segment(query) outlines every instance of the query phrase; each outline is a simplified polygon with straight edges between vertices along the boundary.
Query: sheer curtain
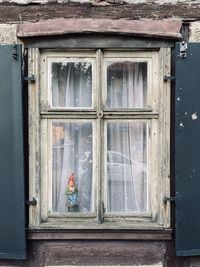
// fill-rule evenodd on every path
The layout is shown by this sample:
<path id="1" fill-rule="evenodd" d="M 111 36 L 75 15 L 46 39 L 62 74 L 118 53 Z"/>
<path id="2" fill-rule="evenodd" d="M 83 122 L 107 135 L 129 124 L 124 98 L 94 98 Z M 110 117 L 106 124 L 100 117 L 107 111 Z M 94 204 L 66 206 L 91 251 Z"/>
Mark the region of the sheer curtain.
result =
<path id="1" fill-rule="evenodd" d="M 147 122 L 140 120 L 116 121 L 107 121 L 107 212 L 146 212 L 148 208 L 147 183 Z M 118 109 L 143 108 L 146 106 L 147 76 L 147 63 L 122 62 L 108 62 L 107 76 L 108 92 L 107 108 L 112 109 Z"/>
<path id="2" fill-rule="evenodd" d="M 89 62 L 52 62 L 52 82 L 52 107 L 67 107 L 71 108 L 88 107 L 92 107 L 92 64 Z"/>
<path id="3" fill-rule="evenodd" d="M 52 208 L 54 212 L 69 212 L 66 204 L 67 200 L 65 193 L 69 177 L 73 173 L 75 173 L 75 182 L 78 190 L 79 212 L 91 212 L 93 208 L 93 192 L 92 167 L 93 163 L 92 148 L 93 137 L 92 136 L 92 123 L 87 121 L 60 121 L 56 120 L 52 122 L 52 174 Z M 52 63 L 52 105 L 55 107 L 91 107 L 92 91 L 92 83 L 91 64 L 84 62 L 68 62 L 66 63 Z"/>
<path id="4" fill-rule="evenodd" d="M 140 120 L 107 120 L 107 212 L 144 212 L 148 211 L 147 149 L 147 122 Z M 93 141 L 93 136 L 92 123 L 84 120 L 75 121 L 65 120 L 54 120 L 52 123 L 52 173 L 52 208 L 54 212 L 68 212 L 65 192 L 68 182 L 69 176 L 75 172 L 75 183 L 78 188 L 79 212 L 92 212 L 94 207 L 93 198 L 93 155 L 92 151 Z M 106 108 L 117 110 L 122 109 L 145 108 L 146 104 L 147 86 L 147 63 L 141 62 L 142 63 L 123 61 L 125 62 L 109 62 L 107 73 L 107 103 Z M 52 107 L 92 107 L 92 72 L 91 63 L 85 62 L 54 62 L 52 65 Z"/>

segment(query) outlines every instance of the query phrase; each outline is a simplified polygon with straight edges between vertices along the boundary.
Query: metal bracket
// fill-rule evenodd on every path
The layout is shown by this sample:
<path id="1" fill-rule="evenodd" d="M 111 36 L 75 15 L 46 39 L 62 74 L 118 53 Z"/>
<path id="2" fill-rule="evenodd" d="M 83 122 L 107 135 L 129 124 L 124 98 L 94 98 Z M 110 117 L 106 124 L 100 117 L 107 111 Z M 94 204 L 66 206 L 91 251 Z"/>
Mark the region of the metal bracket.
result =
<path id="1" fill-rule="evenodd" d="M 29 200 L 25 203 L 28 205 L 36 205 L 37 203 L 37 201 L 33 196 L 32 200 Z"/>
<path id="2" fill-rule="evenodd" d="M 182 58 L 186 58 L 187 54 L 186 52 L 187 48 L 187 43 L 184 41 L 180 43 L 180 57 Z"/>
<path id="3" fill-rule="evenodd" d="M 36 79 L 34 75 L 28 77 L 24 77 L 25 82 L 26 81 L 29 81 L 33 83 L 37 82 L 36 81 Z"/>
<path id="4" fill-rule="evenodd" d="M 176 197 L 167 197 L 165 196 L 163 200 L 163 201 L 165 205 L 168 201 L 171 202 L 176 200 Z"/>
<path id="5" fill-rule="evenodd" d="M 174 76 L 167 76 L 165 75 L 163 79 L 165 80 L 163 81 L 171 80 L 169 81 L 176 80 L 176 77 Z"/>

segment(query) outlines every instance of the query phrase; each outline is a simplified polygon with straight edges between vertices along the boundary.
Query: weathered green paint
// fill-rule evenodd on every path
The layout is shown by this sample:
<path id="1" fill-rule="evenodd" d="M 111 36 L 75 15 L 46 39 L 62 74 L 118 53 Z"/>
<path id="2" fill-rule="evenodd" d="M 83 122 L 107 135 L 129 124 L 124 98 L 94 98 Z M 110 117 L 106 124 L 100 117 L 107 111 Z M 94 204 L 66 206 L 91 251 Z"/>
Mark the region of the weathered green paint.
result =
<path id="1" fill-rule="evenodd" d="M 0 219 L 0 259 L 23 259 L 26 257 L 25 234 L 25 228 L 24 183 L 24 160 L 23 137 L 22 101 L 22 84 L 21 71 L 22 67 L 21 60 L 21 46 L 8 45 L 4 46 L 0 46 L 0 126 Z"/>
<path id="2" fill-rule="evenodd" d="M 200 76 L 199 72 L 200 68 L 200 44 L 189 43 L 185 58 L 180 58 L 179 44 L 176 44 L 176 110 L 175 150 L 176 192 L 176 255 L 181 256 L 200 255 L 200 172 Z"/>

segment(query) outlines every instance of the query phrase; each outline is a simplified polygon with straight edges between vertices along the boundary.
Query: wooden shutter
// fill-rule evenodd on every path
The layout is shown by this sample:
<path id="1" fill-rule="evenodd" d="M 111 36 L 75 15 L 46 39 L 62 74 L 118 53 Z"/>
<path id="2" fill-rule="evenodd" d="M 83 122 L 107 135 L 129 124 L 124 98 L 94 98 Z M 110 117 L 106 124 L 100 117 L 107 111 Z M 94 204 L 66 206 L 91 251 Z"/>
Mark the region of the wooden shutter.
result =
<path id="1" fill-rule="evenodd" d="M 180 57 L 180 45 L 178 42 L 176 45 L 176 106 L 175 110 L 176 114 L 175 145 L 175 161 L 176 183 L 176 254 L 179 256 L 200 255 L 200 44 L 189 43 L 187 48 L 185 57 Z"/>
<path id="2" fill-rule="evenodd" d="M 22 104 L 22 74 L 21 45 L 6 45 L 4 46 L 0 46 L 0 259 L 23 259 L 26 257 L 25 234 L 25 223 L 24 178 L 24 166 L 23 133 Z"/>

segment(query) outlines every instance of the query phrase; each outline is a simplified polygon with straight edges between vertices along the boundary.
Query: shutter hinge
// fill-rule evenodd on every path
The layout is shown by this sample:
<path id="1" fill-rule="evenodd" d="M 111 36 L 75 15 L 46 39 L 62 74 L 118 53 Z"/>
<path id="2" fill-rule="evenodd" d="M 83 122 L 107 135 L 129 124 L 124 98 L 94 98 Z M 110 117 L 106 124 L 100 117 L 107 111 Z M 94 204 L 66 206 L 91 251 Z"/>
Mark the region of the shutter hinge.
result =
<path id="1" fill-rule="evenodd" d="M 176 200 L 176 197 L 167 197 L 165 196 L 163 200 L 163 201 L 165 205 L 168 201 L 171 202 L 172 202 Z"/>
<path id="2" fill-rule="evenodd" d="M 37 82 L 36 81 L 36 79 L 34 75 L 28 77 L 24 77 L 25 82 L 26 81 L 29 81 L 33 83 Z"/>
<path id="3" fill-rule="evenodd" d="M 28 205 L 36 205 L 37 203 L 37 201 L 33 196 L 32 200 L 29 200 L 25 203 Z"/>
<path id="4" fill-rule="evenodd" d="M 17 45 L 14 45 L 13 48 L 13 52 L 12 56 L 13 54 L 13 58 L 14 60 L 18 60 L 18 58 L 19 54 Z"/>
<path id="5" fill-rule="evenodd" d="M 169 76 L 165 75 L 163 79 L 164 79 L 164 81 L 170 80 L 171 81 L 176 79 L 176 77 L 174 76 Z"/>
<path id="6" fill-rule="evenodd" d="M 187 48 L 187 43 L 184 41 L 180 43 L 180 57 L 182 58 L 186 58 L 187 54 L 186 52 Z"/>

